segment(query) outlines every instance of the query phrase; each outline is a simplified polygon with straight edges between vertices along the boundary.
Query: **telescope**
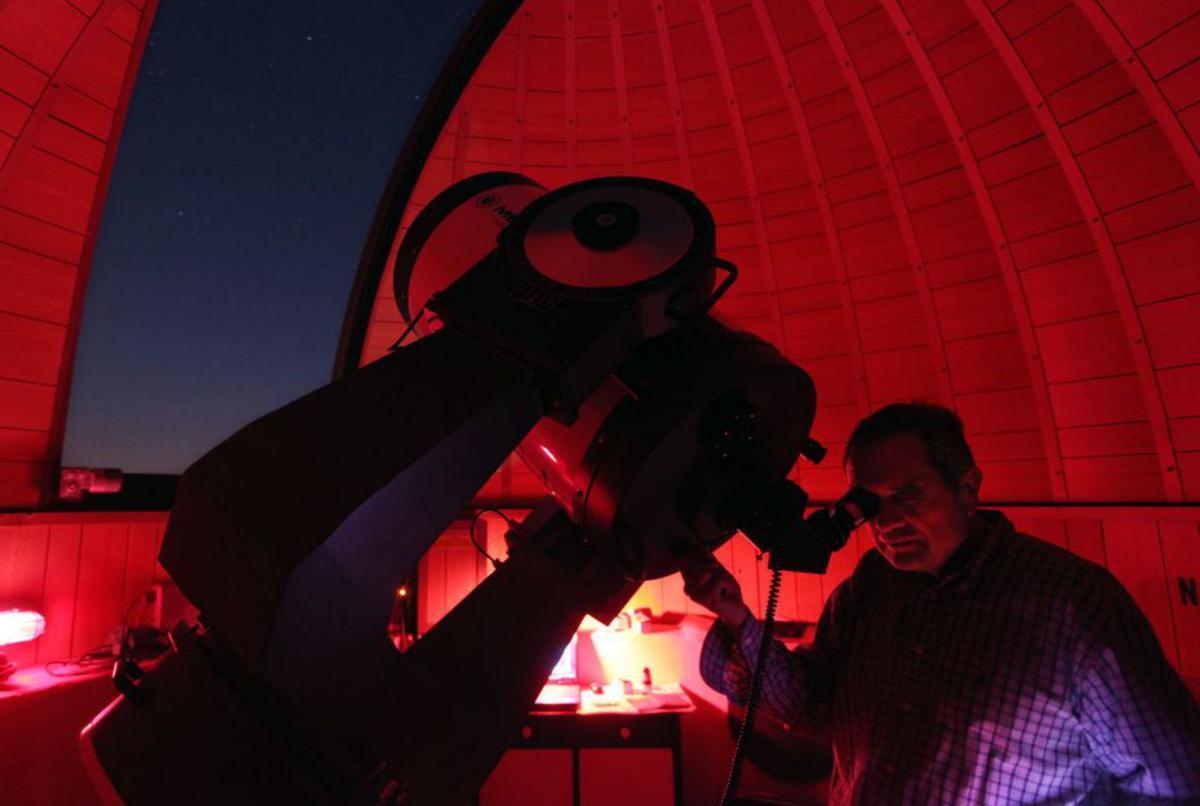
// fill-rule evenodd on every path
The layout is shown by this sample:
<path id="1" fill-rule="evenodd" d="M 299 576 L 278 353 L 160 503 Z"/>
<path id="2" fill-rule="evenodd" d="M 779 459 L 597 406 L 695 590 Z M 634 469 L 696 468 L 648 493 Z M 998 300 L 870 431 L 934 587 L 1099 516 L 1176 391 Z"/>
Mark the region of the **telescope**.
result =
<path id="1" fill-rule="evenodd" d="M 737 267 L 718 256 L 712 215 L 691 192 L 665 182 L 629 177 L 600 178 L 548 190 L 518 173 L 487 173 L 461 181 L 431 201 L 409 228 L 393 266 L 395 299 L 412 337 L 383 358 L 256 420 L 217 446 L 183 473 L 164 540 L 160 561 L 200 613 L 200 624 L 172 630 L 173 650 L 152 669 L 119 662 L 115 676 L 121 694 L 86 728 L 81 741 L 94 779 L 106 795 L 132 803 L 153 802 L 169 791 L 173 802 L 445 803 L 470 800 L 504 753 L 552 666 L 586 613 L 610 622 L 642 582 L 674 573 L 688 553 L 714 549 L 740 530 L 771 556 L 774 569 L 820 572 L 871 506 L 859 491 L 806 521 L 807 494 L 787 477 L 801 455 L 818 462 L 825 451 L 810 437 L 817 397 L 811 378 L 763 340 L 725 327 L 710 311 L 737 279 Z M 386 628 L 396 585 L 513 450 L 546 487 L 547 497 L 512 531 L 509 556 L 479 587 L 403 653 L 390 642 Z"/>

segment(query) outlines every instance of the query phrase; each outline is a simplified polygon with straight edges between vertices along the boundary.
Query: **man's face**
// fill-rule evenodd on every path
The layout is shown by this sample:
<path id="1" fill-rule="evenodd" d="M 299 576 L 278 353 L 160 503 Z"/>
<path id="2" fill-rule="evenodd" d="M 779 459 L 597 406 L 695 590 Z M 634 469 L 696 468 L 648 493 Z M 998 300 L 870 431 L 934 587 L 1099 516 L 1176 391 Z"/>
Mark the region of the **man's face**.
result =
<path id="1" fill-rule="evenodd" d="M 851 484 L 860 486 L 880 497 L 879 515 L 869 522 L 875 544 L 882 555 L 898 570 L 937 573 L 966 538 L 969 518 L 977 505 L 980 474 L 976 467 L 965 474 L 957 490 L 951 490 L 930 463 L 925 445 L 916 434 L 900 434 L 856 450 L 848 459 L 847 471 Z"/>

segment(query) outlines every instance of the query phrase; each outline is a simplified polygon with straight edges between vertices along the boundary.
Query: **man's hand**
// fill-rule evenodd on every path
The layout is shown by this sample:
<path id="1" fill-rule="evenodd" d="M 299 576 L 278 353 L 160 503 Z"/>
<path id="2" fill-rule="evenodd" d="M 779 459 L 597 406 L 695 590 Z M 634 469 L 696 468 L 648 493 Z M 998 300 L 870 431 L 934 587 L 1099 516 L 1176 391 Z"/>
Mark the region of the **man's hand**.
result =
<path id="1" fill-rule="evenodd" d="M 737 580 L 710 554 L 698 552 L 687 556 L 682 561 L 680 570 L 684 581 L 684 592 L 692 599 L 714 613 L 729 628 L 737 630 L 751 613 L 743 600 Z"/>

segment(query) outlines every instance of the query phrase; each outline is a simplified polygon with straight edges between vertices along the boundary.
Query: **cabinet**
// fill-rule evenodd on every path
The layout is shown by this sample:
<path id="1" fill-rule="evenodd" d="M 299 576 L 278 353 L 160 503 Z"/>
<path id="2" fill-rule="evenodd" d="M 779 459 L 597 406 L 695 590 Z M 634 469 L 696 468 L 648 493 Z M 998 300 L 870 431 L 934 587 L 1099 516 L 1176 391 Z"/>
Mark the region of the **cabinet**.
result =
<path id="1" fill-rule="evenodd" d="M 680 803 L 681 784 L 680 715 L 677 711 L 633 714 L 531 714 L 523 725 L 519 737 L 480 791 L 479 806 L 664 806 Z"/>

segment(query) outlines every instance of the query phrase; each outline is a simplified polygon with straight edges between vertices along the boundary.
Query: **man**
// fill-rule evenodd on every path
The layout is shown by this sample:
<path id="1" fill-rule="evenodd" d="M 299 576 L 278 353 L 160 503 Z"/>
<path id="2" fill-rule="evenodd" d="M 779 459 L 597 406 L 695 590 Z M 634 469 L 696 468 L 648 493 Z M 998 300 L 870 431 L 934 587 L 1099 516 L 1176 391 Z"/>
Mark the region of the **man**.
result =
<path id="1" fill-rule="evenodd" d="M 856 426 L 845 451 L 848 480 L 880 497 L 879 513 L 869 526 L 875 546 L 828 599 L 812 645 L 790 654 L 777 642 L 768 647 L 762 704 L 795 728 L 811 733 L 830 728 L 835 758 L 829 798 L 835 803 L 1103 803 L 1134 797 L 1200 802 L 1200 710 L 1167 662 L 1149 624 L 1120 584 L 1104 569 L 1055 546 L 1017 532 L 1001 513 L 977 510 L 981 479 L 957 416 L 945 408 L 922 404 L 897 404 L 872 414 Z M 684 573 L 686 593 L 719 616 L 701 652 L 702 673 L 708 684 L 743 702 L 763 631 L 742 600 L 736 580 L 709 556 L 687 564 Z"/>

